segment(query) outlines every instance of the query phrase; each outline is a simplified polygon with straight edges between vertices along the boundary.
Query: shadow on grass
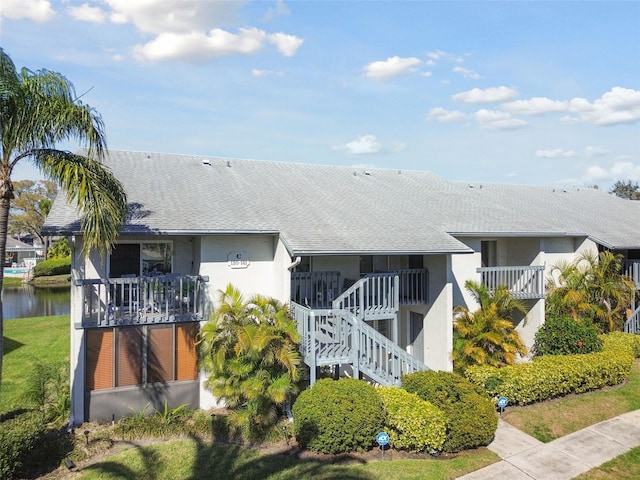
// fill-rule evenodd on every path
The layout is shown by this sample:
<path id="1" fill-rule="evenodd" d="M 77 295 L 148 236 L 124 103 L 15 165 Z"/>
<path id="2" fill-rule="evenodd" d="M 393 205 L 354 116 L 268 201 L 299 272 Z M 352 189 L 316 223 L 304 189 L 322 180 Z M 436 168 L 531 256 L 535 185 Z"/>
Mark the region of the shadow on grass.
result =
<path id="1" fill-rule="evenodd" d="M 5 355 L 23 346 L 25 345 L 22 343 L 7 337 L 4 337 L 4 353 Z"/>
<path id="2" fill-rule="evenodd" d="M 195 451 L 192 464 L 188 471 L 182 471 L 173 477 L 166 470 L 174 471 L 174 466 L 168 465 L 168 461 L 179 463 L 189 461 L 189 458 L 175 458 L 169 459 L 158 452 L 157 448 L 134 446 L 139 462 L 120 461 L 108 460 L 84 468 L 83 472 L 92 472 L 101 478 L 124 478 L 128 479 L 147 478 L 163 478 L 187 478 L 191 480 L 221 478 L 232 480 L 256 480 L 270 478 L 299 480 L 303 479 L 326 480 L 332 479 L 357 480 L 366 480 L 371 477 L 363 472 L 355 471 L 345 464 L 364 463 L 361 459 L 348 455 L 337 457 L 337 464 L 299 458 L 299 449 L 293 448 L 275 453 L 266 454 L 241 445 L 215 443 L 192 437 L 187 440 L 194 443 Z"/>

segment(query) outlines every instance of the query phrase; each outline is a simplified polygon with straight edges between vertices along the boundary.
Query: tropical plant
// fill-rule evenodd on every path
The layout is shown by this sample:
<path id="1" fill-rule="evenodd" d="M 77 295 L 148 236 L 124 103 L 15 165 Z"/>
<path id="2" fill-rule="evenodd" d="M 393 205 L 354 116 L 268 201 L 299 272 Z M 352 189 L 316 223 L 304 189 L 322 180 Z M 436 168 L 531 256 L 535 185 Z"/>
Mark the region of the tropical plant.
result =
<path id="1" fill-rule="evenodd" d="M 66 237 L 64 237 L 54 241 L 47 251 L 47 259 L 70 258 L 72 253 L 71 247 Z"/>
<path id="2" fill-rule="evenodd" d="M 547 281 L 546 315 L 554 317 L 567 316 L 577 321 L 593 322 L 603 333 L 621 330 L 623 326 L 626 312 L 631 304 L 635 286 L 632 280 L 621 273 L 623 257 L 604 250 L 598 254 L 586 251 L 573 262 L 560 262 L 553 267 Z"/>
<path id="3" fill-rule="evenodd" d="M 465 286 L 479 305 L 478 309 L 473 312 L 463 306 L 457 306 L 454 310 L 454 325 L 452 358 L 456 371 L 462 371 L 470 365 L 486 365 L 501 366 L 513 364 L 519 355 L 527 355 L 527 349 L 514 326 L 513 317 L 514 312 L 525 314 L 525 306 L 511 294 L 505 286 L 500 286 L 494 290 L 489 290 L 487 286 L 470 280 L 465 282 Z"/>
<path id="4" fill-rule="evenodd" d="M 102 253 L 109 251 L 117 236 L 119 227 L 127 216 L 127 206 L 126 195 L 122 185 L 101 162 L 107 152 L 103 121 L 100 115 L 91 107 L 82 103 L 77 96 L 72 83 L 61 74 L 42 69 L 34 72 L 24 67 L 19 73 L 9 55 L 0 47 L 0 138 L 1 142 L 0 175 L 0 258 L 5 258 L 9 215 L 14 194 L 14 188 L 11 176 L 16 165 L 22 160 L 32 162 L 52 181 L 61 186 L 68 200 L 77 204 L 82 217 L 83 247 L 85 254 L 94 249 Z M 86 156 L 56 149 L 58 143 L 76 139 L 86 150 Z M 3 336 L 3 320 L 0 307 L 0 385 L 2 380 Z M 0 293 L 2 282 L 3 272 L 0 268 Z"/>
<path id="5" fill-rule="evenodd" d="M 277 420 L 278 407 L 283 407 L 286 402 L 290 402 L 298 390 L 297 386 L 301 373 L 301 357 L 298 350 L 299 338 L 295 323 L 291 318 L 287 307 L 275 299 L 259 295 L 245 301 L 240 291 L 229 284 L 224 291 L 219 291 L 219 306 L 201 331 L 199 341 L 203 369 L 211 374 L 206 384 L 215 396 L 232 408 L 249 435 L 259 435 Z"/>
<path id="6" fill-rule="evenodd" d="M 54 201 L 57 191 L 57 185 L 53 182 L 46 180 L 39 181 L 27 180 L 23 180 L 14 182 L 14 193 L 15 197 L 12 201 L 8 227 L 8 232 L 13 235 L 19 237 L 25 234 L 29 234 L 38 239 L 41 245 L 45 245 L 45 238 L 42 234 L 42 227 Z"/>

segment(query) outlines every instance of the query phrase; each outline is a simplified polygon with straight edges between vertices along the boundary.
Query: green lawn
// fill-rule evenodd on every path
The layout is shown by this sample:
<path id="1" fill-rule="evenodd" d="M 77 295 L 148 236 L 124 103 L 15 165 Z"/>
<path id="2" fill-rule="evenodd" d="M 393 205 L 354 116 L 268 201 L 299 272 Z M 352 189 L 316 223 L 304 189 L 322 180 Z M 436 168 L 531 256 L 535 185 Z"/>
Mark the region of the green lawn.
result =
<path id="1" fill-rule="evenodd" d="M 83 468 L 79 478 L 84 480 L 153 478 L 158 480 L 223 478 L 231 480 L 256 480 L 260 479 L 279 480 L 301 480 L 310 479 L 381 480 L 391 478 L 398 480 L 424 479 L 437 480 L 453 479 L 497 461 L 497 456 L 486 449 L 471 451 L 450 459 L 379 461 L 357 464 L 331 464 L 310 460 L 301 460 L 289 455 L 271 455 L 238 446 L 214 444 L 193 440 L 177 440 L 123 451 L 97 464 Z M 224 476 L 217 477 L 214 472 L 224 472 Z"/>
<path id="2" fill-rule="evenodd" d="M 35 362 L 48 363 L 55 363 L 69 358 L 70 345 L 69 324 L 69 315 L 38 317 L 23 319 L 4 320 L 4 353 L 2 383 L 0 395 L 0 413 L 5 413 L 12 410 L 25 407 L 23 399 L 23 390 L 31 367 Z"/>

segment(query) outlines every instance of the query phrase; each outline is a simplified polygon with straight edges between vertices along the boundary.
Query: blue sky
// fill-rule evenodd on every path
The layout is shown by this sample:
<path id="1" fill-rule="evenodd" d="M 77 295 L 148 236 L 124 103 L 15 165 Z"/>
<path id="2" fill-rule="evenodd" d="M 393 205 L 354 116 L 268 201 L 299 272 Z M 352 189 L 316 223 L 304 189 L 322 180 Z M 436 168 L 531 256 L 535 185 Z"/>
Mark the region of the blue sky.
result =
<path id="1" fill-rule="evenodd" d="M 432 171 L 446 179 L 479 182 L 581 186 L 596 184 L 606 190 L 617 180 L 640 180 L 640 1 L 553 2 L 317 1 L 95 0 L 1 0 L 0 43 L 19 68 L 59 70 L 71 80 L 84 101 L 103 114 L 110 148 L 292 162 Z M 22 167 L 13 178 L 36 178 L 36 171 Z"/>

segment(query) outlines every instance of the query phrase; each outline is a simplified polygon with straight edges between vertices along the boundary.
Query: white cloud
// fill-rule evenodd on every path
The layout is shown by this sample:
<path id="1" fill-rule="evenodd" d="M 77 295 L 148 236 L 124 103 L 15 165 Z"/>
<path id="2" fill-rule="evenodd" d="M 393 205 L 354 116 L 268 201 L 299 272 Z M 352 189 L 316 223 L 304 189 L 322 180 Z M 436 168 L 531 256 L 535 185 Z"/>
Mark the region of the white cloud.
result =
<path id="1" fill-rule="evenodd" d="M 431 77 L 432 76 L 432 72 L 430 71 L 426 71 L 422 73 L 421 72 L 421 76 L 427 77 Z"/>
<path id="2" fill-rule="evenodd" d="M 434 51 L 427 52 L 427 57 L 434 62 L 441 59 L 446 59 L 450 61 L 458 62 L 462 62 L 464 60 L 460 56 L 456 56 L 456 55 L 445 52 L 441 50 L 436 50 Z M 434 64 L 433 62 L 429 64 Z"/>
<path id="3" fill-rule="evenodd" d="M 479 74 L 474 71 L 460 66 L 455 66 L 452 71 L 455 73 L 460 73 L 463 77 L 471 79 L 478 79 L 482 77 Z"/>
<path id="4" fill-rule="evenodd" d="M 587 146 L 585 149 L 585 154 L 589 157 L 600 156 L 606 154 L 607 152 L 606 148 L 602 146 Z"/>
<path id="5" fill-rule="evenodd" d="M 285 34 L 281 32 L 275 34 L 271 34 L 267 37 L 270 43 L 274 44 L 283 55 L 289 57 L 294 55 L 299 47 L 301 46 L 304 40 L 292 35 Z"/>
<path id="6" fill-rule="evenodd" d="M 586 183 L 611 182 L 612 183 L 618 180 L 625 180 L 640 181 L 640 165 L 634 163 L 624 157 L 616 161 L 610 167 L 605 167 L 595 164 L 588 167 L 583 177 L 583 181 Z"/>
<path id="7" fill-rule="evenodd" d="M 577 156 L 577 152 L 572 150 L 556 149 L 549 150 L 538 150 L 535 152 L 535 156 L 541 158 L 555 159 L 558 158 L 571 158 Z"/>
<path id="8" fill-rule="evenodd" d="M 277 71 L 256 69 L 252 69 L 252 75 L 257 77 L 270 76 L 274 75 L 279 76 L 283 76 L 284 74 L 283 72 Z"/>
<path id="9" fill-rule="evenodd" d="M 640 90 L 634 90 L 621 87 L 614 87 L 592 103 L 590 109 L 583 111 L 579 114 L 580 119 L 596 125 L 610 125 L 626 123 L 635 123 L 640 121 Z"/>
<path id="10" fill-rule="evenodd" d="M 564 113 L 571 114 L 561 117 L 561 121 L 568 124 L 580 121 L 602 126 L 629 123 L 636 123 L 640 121 L 640 90 L 635 90 L 622 87 L 614 87 L 592 103 L 583 98 L 577 97 L 567 100 L 554 100 L 544 97 L 535 97 L 528 100 L 520 100 L 504 104 L 503 108 L 516 114 L 531 115 L 550 113 Z"/>
<path id="11" fill-rule="evenodd" d="M 274 18 L 287 15 L 291 12 L 283 0 L 277 0 L 275 8 L 269 8 L 265 16 L 264 21 L 266 22 L 270 21 Z"/>
<path id="12" fill-rule="evenodd" d="M 587 100 L 580 98 L 575 98 L 569 101 L 562 101 L 554 100 L 544 97 L 534 97 L 527 100 L 519 100 L 507 103 L 502 106 L 504 109 L 516 114 L 529 115 L 536 115 L 549 113 L 566 112 L 579 112 L 589 109 L 589 104 Z"/>
<path id="13" fill-rule="evenodd" d="M 208 31 L 212 25 L 219 25 L 236 20 L 236 15 L 246 2 L 242 1 L 226 2 L 221 2 L 194 0 L 145 0 L 141 1 L 121 0 L 104 0 L 104 3 L 112 9 L 114 14 L 131 22 L 142 32 L 157 35 L 168 32 L 177 33 L 187 33 L 193 31 Z"/>
<path id="14" fill-rule="evenodd" d="M 108 16 L 106 12 L 102 9 L 98 7 L 92 7 L 87 2 L 78 7 L 69 7 L 68 11 L 71 16 L 77 20 L 89 22 L 94 23 L 102 23 L 106 20 Z"/>
<path id="15" fill-rule="evenodd" d="M 55 12 L 52 7 L 50 0 L 2 0 L 2 5 L 0 8 L 0 17 L 4 17 L 14 19 L 28 19 L 38 23 L 43 23 L 49 21 L 55 16 Z"/>
<path id="16" fill-rule="evenodd" d="M 280 37 L 275 39 L 262 30 L 254 28 L 241 28 L 237 34 L 231 33 L 221 29 L 214 29 L 207 34 L 193 31 L 185 34 L 171 33 L 166 33 L 159 35 L 153 40 L 144 45 L 135 46 L 135 54 L 139 59 L 152 61 L 176 59 L 197 60 L 204 60 L 215 57 L 233 54 L 250 54 L 262 50 L 265 41 L 283 41 Z M 280 44 L 279 49 L 285 51 L 287 55 L 292 53 L 286 49 L 293 48 L 289 45 Z"/>
<path id="17" fill-rule="evenodd" d="M 471 104 L 484 103 L 492 103 L 503 102 L 515 97 L 517 94 L 517 90 L 504 86 L 494 87 L 484 89 L 474 88 L 474 89 L 456 94 L 452 97 L 454 101 Z"/>
<path id="18" fill-rule="evenodd" d="M 380 143 L 375 135 L 368 134 L 366 135 L 358 136 L 356 139 L 340 147 L 336 149 L 346 150 L 351 155 L 374 154 L 382 152 L 383 148 L 382 144 Z"/>
<path id="19" fill-rule="evenodd" d="M 369 78 L 385 78 L 392 77 L 404 74 L 410 74 L 416 72 L 416 67 L 422 63 L 420 59 L 413 57 L 403 58 L 396 56 L 390 57 L 383 61 L 376 61 L 371 63 L 364 67 L 365 75 Z"/>
<path id="20" fill-rule="evenodd" d="M 440 107 L 436 107 L 431 109 L 427 115 L 427 119 L 432 120 L 436 120 L 442 123 L 446 123 L 457 122 L 462 121 L 467 119 L 467 116 L 463 113 L 459 111 L 455 110 L 447 110 Z"/>
<path id="21" fill-rule="evenodd" d="M 237 14 L 246 1 L 220 2 L 193 0 L 101 0 L 110 10 L 101 12 L 97 7 L 90 7 L 88 3 L 70 10 L 76 18 L 88 21 L 104 20 L 107 16 L 112 23 L 132 23 L 141 33 L 153 36 L 146 43 L 137 45 L 132 49 L 139 60 L 155 61 L 179 59 L 201 61 L 225 55 L 254 53 L 263 49 L 266 43 L 274 45 L 283 56 L 293 56 L 304 41 L 301 38 L 281 32 L 269 33 L 261 29 L 248 27 L 240 29 L 235 33 L 215 26 L 238 23 Z M 280 1 L 276 6 L 277 13 L 284 14 L 287 7 Z"/>
<path id="22" fill-rule="evenodd" d="M 525 121 L 511 117 L 511 115 L 507 112 L 493 110 L 481 109 L 473 115 L 479 125 L 483 128 L 493 130 L 512 130 L 524 128 L 528 125 Z"/>

